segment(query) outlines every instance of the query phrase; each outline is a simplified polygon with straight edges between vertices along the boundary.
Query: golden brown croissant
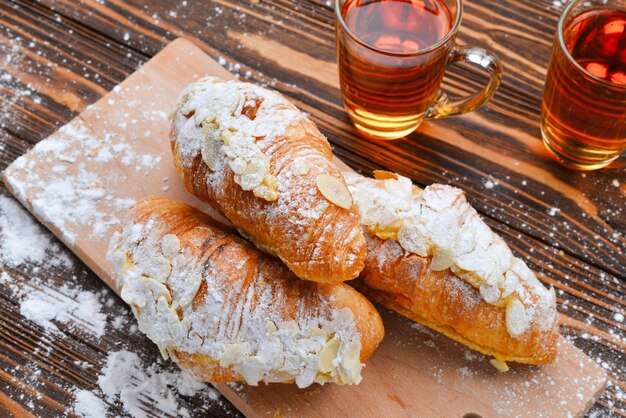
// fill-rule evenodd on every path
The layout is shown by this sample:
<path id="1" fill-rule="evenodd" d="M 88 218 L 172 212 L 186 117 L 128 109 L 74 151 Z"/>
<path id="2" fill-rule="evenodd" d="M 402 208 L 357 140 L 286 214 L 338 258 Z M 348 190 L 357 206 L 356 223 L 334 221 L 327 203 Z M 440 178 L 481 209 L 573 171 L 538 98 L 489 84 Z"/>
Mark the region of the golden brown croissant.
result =
<path id="1" fill-rule="evenodd" d="M 259 248 L 280 258 L 298 277 L 314 281 L 336 283 L 357 277 L 364 265 L 366 247 L 358 216 L 341 174 L 331 163 L 331 150 L 327 141 L 310 120 L 280 94 L 251 84 L 233 81 L 225 82 L 215 78 L 205 78 L 189 86 L 182 95 L 174 114 L 170 137 L 177 169 L 187 189 L 197 197 L 211 205 L 228 219 Z"/>
<path id="2" fill-rule="evenodd" d="M 409 179 L 389 173 L 378 173 L 379 179 L 369 179 L 353 173 L 344 173 L 349 188 L 360 210 L 363 224 L 367 230 L 368 254 L 365 268 L 361 275 L 364 292 L 374 300 L 473 349 L 495 357 L 494 366 L 506 370 L 505 361 L 539 364 L 552 362 L 556 355 L 557 336 L 556 305 L 554 290 L 545 288 L 523 261 L 513 256 L 505 242 L 487 226 L 466 200 L 461 190 L 446 185 L 431 185 L 423 191 L 413 186 Z"/>
<path id="3" fill-rule="evenodd" d="M 299 280 L 278 260 L 261 252 L 225 227 L 190 206 L 163 198 L 149 198 L 138 203 L 131 209 L 128 221 L 112 239 L 108 257 L 114 266 L 122 298 L 132 307 L 141 331 L 157 344 L 165 357 L 169 356 L 181 366 L 202 379 L 214 382 L 243 381 L 255 386 L 258 382 L 294 382 L 302 388 L 315 382 L 360 383 L 362 364 L 378 345 L 384 334 L 381 318 L 369 301 L 349 286 L 342 284 L 325 284 Z"/>

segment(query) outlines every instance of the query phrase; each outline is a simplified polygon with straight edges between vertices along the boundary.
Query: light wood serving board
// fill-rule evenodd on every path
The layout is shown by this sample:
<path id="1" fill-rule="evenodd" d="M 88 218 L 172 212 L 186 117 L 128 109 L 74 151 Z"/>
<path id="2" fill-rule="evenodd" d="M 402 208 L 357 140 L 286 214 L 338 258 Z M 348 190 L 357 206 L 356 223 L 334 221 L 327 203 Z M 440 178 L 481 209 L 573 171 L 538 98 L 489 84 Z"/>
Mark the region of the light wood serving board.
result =
<path id="1" fill-rule="evenodd" d="M 190 203 L 213 214 L 207 206 L 186 193 L 175 172 L 168 139 L 169 124 L 168 117 L 182 89 L 197 78 L 208 75 L 230 78 L 234 77 L 190 42 L 180 39 L 173 42 L 111 92 L 7 168 L 3 175 L 5 182 L 13 194 L 44 224 L 67 245 L 108 285 L 117 292 L 105 254 L 109 239 L 132 202 L 151 195 L 160 195 Z M 607 375 L 602 369 L 569 342 L 561 337 L 558 359 L 554 364 L 542 367 L 513 365 L 508 373 L 500 373 L 490 366 L 487 358 L 380 307 L 386 329 L 386 337 L 363 371 L 363 382 L 357 386 L 317 385 L 301 391 L 292 385 L 275 384 L 252 387 L 243 384 L 216 385 L 217 389 L 247 416 L 320 417 L 397 417 L 426 416 L 459 417 L 473 413 L 484 417 L 503 416 L 578 416 L 583 415 L 606 385 Z"/>

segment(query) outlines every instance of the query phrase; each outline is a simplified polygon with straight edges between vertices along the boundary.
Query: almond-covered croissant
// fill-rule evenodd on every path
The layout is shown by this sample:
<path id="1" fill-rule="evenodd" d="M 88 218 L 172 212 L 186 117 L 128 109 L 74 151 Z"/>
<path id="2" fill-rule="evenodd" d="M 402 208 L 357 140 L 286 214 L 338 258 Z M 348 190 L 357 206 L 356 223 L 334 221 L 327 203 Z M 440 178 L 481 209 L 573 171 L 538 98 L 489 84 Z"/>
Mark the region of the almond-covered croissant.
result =
<path id="1" fill-rule="evenodd" d="M 241 233 L 259 248 L 278 257 L 300 278 L 319 282 L 336 283 L 357 277 L 364 265 L 366 246 L 357 211 L 341 174 L 331 163 L 331 149 L 326 139 L 306 116 L 280 94 L 252 84 L 234 81 L 225 82 L 216 78 L 205 78 L 189 86 L 182 94 L 174 114 L 170 136 L 176 167 L 187 189 L 198 198 L 207 202 L 233 223 Z"/>
<path id="2" fill-rule="evenodd" d="M 431 185 L 423 191 L 413 185 L 409 179 L 388 172 L 376 172 L 377 179 L 367 178 L 354 173 L 343 173 L 349 188 L 360 210 L 362 222 L 367 231 L 368 251 L 366 266 L 361 275 L 365 293 L 376 301 L 473 349 L 494 357 L 493 364 L 501 370 L 507 369 L 506 361 L 536 364 L 552 362 L 556 355 L 557 335 L 557 314 L 554 290 L 545 288 L 523 261 L 513 255 L 506 243 L 488 227 L 468 202 L 460 189 L 440 184 Z"/>
<path id="3" fill-rule="evenodd" d="M 260 251 L 228 229 L 190 206 L 163 198 L 149 198 L 138 203 L 130 210 L 129 219 L 112 238 L 108 256 L 113 265 L 121 296 L 132 308 L 140 328 L 160 349 L 164 357 L 169 357 L 201 379 L 213 382 L 244 381 L 254 386 L 260 382 L 295 382 L 300 388 L 315 383 L 356 384 L 360 382 L 363 363 L 374 351 L 384 334 L 381 318 L 368 300 L 348 285 L 309 282 L 298 279 L 280 261 Z"/>

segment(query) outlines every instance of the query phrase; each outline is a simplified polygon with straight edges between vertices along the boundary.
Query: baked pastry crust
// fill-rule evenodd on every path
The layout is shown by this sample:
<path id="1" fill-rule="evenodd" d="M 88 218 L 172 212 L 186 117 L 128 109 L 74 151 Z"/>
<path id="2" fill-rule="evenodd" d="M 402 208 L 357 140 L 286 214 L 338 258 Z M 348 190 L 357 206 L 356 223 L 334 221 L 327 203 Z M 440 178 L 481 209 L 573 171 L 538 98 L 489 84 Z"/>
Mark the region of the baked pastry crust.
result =
<path id="1" fill-rule="evenodd" d="M 510 336 L 506 326 L 506 309 L 489 304 L 484 301 L 477 290 L 447 269 L 443 271 L 434 271 L 429 268 L 431 259 L 407 252 L 393 239 L 384 240 L 367 233 L 368 255 L 365 268 L 355 286 L 371 299 L 472 349 L 500 360 L 532 364 L 552 363 L 556 356 L 556 347 L 558 334 L 552 308 L 541 304 L 537 292 L 527 283 L 512 294 L 529 309 L 536 309 L 535 320 L 531 321 L 529 328 L 519 337 Z"/>
<path id="2" fill-rule="evenodd" d="M 368 178 L 352 173 L 344 173 L 347 183 L 360 210 L 368 245 L 366 265 L 360 277 L 359 289 L 372 299 L 475 350 L 496 357 L 495 366 L 506 370 L 505 361 L 535 364 L 549 363 L 555 360 L 558 332 L 555 290 L 545 288 L 523 261 L 514 256 L 504 241 L 488 227 L 467 201 L 461 190 L 446 185 L 431 185 L 423 191 L 412 184 L 409 179 L 387 172 L 375 172 L 377 179 Z"/>
<path id="3" fill-rule="evenodd" d="M 141 331 L 157 344 L 165 357 L 170 357 L 180 365 L 202 379 L 213 382 L 245 381 L 253 386 L 261 382 L 294 382 L 301 387 L 316 383 L 356 384 L 360 382 L 363 363 L 373 352 L 382 339 L 384 332 L 381 318 L 368 300 L 349 286 L 342 284 L 325 284 L 299 280 L 278 260 L 261 252 L 227 228 L 188 205 L 163 198 L 150 198 L 138 202 L 130 211 L 129 218 L 120 231 L 112 237 L 108 256 L 114 267 L 122 298 L 132 307 Z"/>
<path id="4" fill-rule="evenodd" d="M 198 198 L 207 202 L 233 223 L 241 233 L 260 249 L 278 257 L 300 278 L 319 282 L 334 283 L 356 278 L 364 265 L 366 247 L 357 211 L 340 172 L 331 163 L 332 154 L 328 142 L 312 122 L 280 94 L 248 83 L 207 78 L 190 85 L 182 95 L 174 113 L 170 137 L 176 167 L 187 189 Z"/>

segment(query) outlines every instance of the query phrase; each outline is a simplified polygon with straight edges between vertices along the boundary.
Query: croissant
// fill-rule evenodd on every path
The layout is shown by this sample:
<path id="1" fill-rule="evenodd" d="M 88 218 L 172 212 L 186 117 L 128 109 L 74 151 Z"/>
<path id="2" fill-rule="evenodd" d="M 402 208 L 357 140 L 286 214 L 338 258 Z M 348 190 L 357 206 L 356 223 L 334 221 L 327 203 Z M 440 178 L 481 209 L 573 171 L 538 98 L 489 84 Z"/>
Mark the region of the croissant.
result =
<path id="1" fill-rule="evenodd" d="M 184 91 L 174 112 L 170 137 L 176 167 L 187 189 L 198 198 L 208 203 L 233 223 L 242 234 L 262 250 L 278 257 L 300 278 L 320 282 L 335 283 L 356 278 L 364 266 L 366 246 L 357 211 L 341 174 L 331 163 L 332 154 L 329 144 L 313 123 L 282 95 L 249 83 L 206 78 L 191 85 Z"/>
<path id="2" fill-rule="evenodd" d="M 367 296 L 399 313 L 473 349 L 494 357 L 492 363 L 500 370 L 507 370 L 506 361 L 534 364 L 550 363 L 555 359 L 558 334 L 556 300 L 553 288 L 546 289 L 522 260 L 516 258 L 503 240 L 489 228 L 467 201 L 462 190 L 437 183 L 422 190 L 412 185 L 409 179 L 388 172 L 376 172 L 377 179 L 371 179 L 352 173 L 343 173 L 349 188 L 360 210 L 368 247 L 366 265 L 360 277 L 363 290 Z"/>
<path id="3" fill-rule="evenodd" d="M 276 259 L 263 253 L 228 229 L 190 206 L 163 198 L 150 198 L 138 202 L 130 211 L 129 218 L 111 240 L 108 257 L 113 265 L 121 296 L 132 308 L 140 329 L 159 347 L 164 357 L 169 357 L 201 379 L 213 382 L 244 381 L 253 386 L 261 382 L 295 382 L 300 388 L 315 383 L 356 384 L 360 382 L 363 363 L 374 351 L 384 334 L 381 318 L 370 302 L 355 290 L 345 284 L 326 284 L 300 280 Z"/>

